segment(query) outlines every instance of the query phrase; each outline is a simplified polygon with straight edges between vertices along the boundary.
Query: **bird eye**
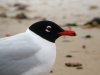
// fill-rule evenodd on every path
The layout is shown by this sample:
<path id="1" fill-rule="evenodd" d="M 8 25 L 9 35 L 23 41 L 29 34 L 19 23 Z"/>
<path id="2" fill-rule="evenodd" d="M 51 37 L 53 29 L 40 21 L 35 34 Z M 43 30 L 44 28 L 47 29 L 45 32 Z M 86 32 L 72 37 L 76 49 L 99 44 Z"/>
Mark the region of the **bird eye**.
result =
<path id="1" fill-rule="evenodd" d="M 47 32 L 51 32 L 52 28 L 51 26 L 47 26 L 45 30 Z"/>

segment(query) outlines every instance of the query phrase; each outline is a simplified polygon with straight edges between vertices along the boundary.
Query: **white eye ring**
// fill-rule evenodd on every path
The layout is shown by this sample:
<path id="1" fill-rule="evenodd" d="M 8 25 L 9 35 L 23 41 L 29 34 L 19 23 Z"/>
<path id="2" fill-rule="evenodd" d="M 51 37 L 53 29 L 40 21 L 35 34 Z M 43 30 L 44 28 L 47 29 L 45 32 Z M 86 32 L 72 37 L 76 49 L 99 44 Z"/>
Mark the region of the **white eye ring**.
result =
<path id="1" fill-rule="evenodd" d="M 47 32 L 51 32 L 50 28 L 51 30 L 52 27 L 51 26 L 47 26 L 45 30 Z"/>

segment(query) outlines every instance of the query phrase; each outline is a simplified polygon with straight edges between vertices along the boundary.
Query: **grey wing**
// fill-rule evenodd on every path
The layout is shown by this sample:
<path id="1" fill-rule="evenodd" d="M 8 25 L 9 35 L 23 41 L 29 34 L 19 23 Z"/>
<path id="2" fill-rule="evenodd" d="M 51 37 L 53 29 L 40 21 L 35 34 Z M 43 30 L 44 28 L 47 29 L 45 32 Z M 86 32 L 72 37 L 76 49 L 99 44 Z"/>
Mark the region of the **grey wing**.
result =
<path id="1" fill-rule="evenodd" d="M 25 39 L 23 40 L 19 38 L 11 39 L 7 38 L 4 40 L 5 39 L 1 40 L 0 41 L 0 75 L 21 75 L 23 73 L 36 66 L 38 61 L 35 56 L 35 52 L 36 53 L 39 51 L 40 47 L 39 47 L 33 43 L 30 42 L 30 45 L 27 40 L 26 42 Z"/>

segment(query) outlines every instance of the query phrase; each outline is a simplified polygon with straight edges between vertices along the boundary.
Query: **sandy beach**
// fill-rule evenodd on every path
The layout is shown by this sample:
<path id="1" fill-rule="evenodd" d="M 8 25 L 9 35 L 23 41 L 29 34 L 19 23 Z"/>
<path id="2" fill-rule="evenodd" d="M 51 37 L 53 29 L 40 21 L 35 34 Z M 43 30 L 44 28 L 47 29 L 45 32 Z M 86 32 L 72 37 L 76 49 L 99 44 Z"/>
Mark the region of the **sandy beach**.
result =
<path id="1" fill-rule="evenodd" d="M 30 8 L 26 8 L 30 11 L 28 12 L 26 12 L 26 10 L 24 12 L 27 17 L 26 19 L 21 19 L 15 16 L 19 13 L 19 12 L 11 15 L 11 13 L 12 13 L 16 12 L 15 7 L 13 9 L 13 4 L 15 4 L 14 0 L 11 1 L 14 2 L 10 5 L 9 10 L 7 9 L 5 4 L 6 0 L 1 0 L 0 10 L 0 14 L 5 13 L 6 17 L 2 16 L 0 18 L 0 36 L 1 38 L 6 36 L 13 35 L 26 31 L 27 28 L 32 24 L 37 21 L 39 21 L 45 19 L 53 21 L 60 25 L 62 28 L 67 29 L 68 29 L 68 27 L 63 25 L 70 23 L 76 23 L 79 25 L 77 26 L 72 26 L 71 29 L 76 31 L 77 32 L 77 36 L 75 37 L 68 37 L 70 36 L 65 37 L 61 37 L 56 41 L 57 49 L 57 57 L 56 62 L 50 74 L 51 75 L 100 75 L 100 28 L 83 28 L 79 26 L 81 26 L 88 21 L 95 17 L 100 17 L 100 4 L 99 6 L 100 1 L 98 0 L 61 0 L 55 0 L 53 4 L 53 0 L 49 1 L 50 0 L 42 0 L 44 1 L 37 0 L 36 3 L 30 1 L 32 0 L 29 0 L 30 3 Z M 21 2 L 27 5 L 24 0 Z M 10 3 L 8 2 L 7 4 L 9 5 Z M 32 4 L 34 4 L 33 6 L 31 7 Z M 19 2 L 17 3 L 20 3 L 20 1 L 18 0 Z M 41 4 L 40 5 L 40 6 L 37 5 Z M 32 8 L 34 6 L 36 7 Z M 58 6 L 60 5 L 61 7 Z M 52 8 L 55 7 L 54 9 Z M 15 11 L 12 11 L 13 10 Z M 9 14 L 10 13 L 10 16 Z"/>

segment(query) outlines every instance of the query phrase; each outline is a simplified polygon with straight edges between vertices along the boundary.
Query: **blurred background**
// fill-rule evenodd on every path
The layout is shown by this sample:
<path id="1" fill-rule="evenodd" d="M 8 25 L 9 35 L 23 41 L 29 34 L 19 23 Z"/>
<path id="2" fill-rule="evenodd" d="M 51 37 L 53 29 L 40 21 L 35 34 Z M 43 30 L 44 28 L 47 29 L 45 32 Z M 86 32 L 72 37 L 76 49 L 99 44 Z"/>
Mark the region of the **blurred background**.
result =
<path id="1" fill-rule="evenodd" d="M 29 26 L 35 22 L 43 20 L 50 20 L 55 22 L 65 29 L 71 29 L 76 31 L 77 32 L 77 36 L 75 37 L 61 37 L 56 41 L 57 49 L 57 59 L 55 64 L 51 72 L 50 71 L 50 75 L 100 75 L 100 0 L 0 0 L 0 37 L 6 37 L 17 34 L 18 33 L 26 31 L 26 30 Z"/>

